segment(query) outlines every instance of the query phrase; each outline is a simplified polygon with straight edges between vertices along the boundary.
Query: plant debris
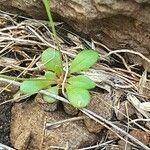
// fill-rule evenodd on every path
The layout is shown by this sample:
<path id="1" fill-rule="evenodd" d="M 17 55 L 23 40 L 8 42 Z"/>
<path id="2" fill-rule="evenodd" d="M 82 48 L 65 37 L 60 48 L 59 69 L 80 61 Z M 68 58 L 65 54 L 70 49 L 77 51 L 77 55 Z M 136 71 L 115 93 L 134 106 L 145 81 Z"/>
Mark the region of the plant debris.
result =
<path id="1" fill-rule="evenodd" d="M 101 58 L 93 68 L 85 72 L 80 72 L 96 82 L 96 88 L 91 92 L 92 96 L 92 100 L 89 106 L 85 109 L 80 109 L 80 113 L 76 110 L 70 109 L 68 101 L 63 97 L 55 95 L 43 90 L 38 93 L 46 94 L 58 100 L 58 105 L 52 108 L 43 102 L 41 97 L 40 101 L 37 100 L 37 96 L 31 96 L 27 95 L 23 97 L 18 94 L 17 103 L 15 98 L 5 100 L 6 103 L 11 102 L 13 103 L 11 124 L 11 132 L 6 135 L 11 137 L 11 141 L 4 142 L 3 143 L 5 136 L 0 142 L 1 143 L 10 145 L 11 142 L 14 148 L 22 147 L 26 149 L 54 148 L 59 149 L 96 149 L 100 147 L 107 148 L 123 148 L 128 147 L 129 150 L 132 147 L 139 149 L 144 149 L 149 150 L 150 134 L 149 119 L 150 115 L 149 110 L 143 103 L 150 101 L 149 94 L 150 90 L 149 86 L 150 82 L 149 73 L 147 71 L 143 75 L 131 66 L 125 60 L 122 53 L 131 53 L 139 56 L 150 64 L 150 60 L 141 54 L 128 50 L 118 50 L 112 51 L 106 46 L 94 40 L 89 41 L 67 30 L 69 37 L 63 36 L 59 36 L 64 33 L 59 34 L 59 29 L 64 27 L 64 23 L 55 23 L 57 30 L 61 53 L 66 56 L 68 60 L 72 60 L 81 50 L 81 48 L 88 47 L 97 51 L 101 57 Z M 16 93 L 20 84 L 20 83 L 11 78 L 11 76 L 22 78 L 38 77 L 43 75 L 43 68 L 40 61 L 40 55 L 47 47 L 56 48 L 55 42 L 53 40 L 51 31 L 48 27 L 48 23 L 44 21 L 36 20 L 28 18 L 24 18 L 3 12 L 0 12 L 0 31 L 0 92 L 3 99 L 0 105 L 0 110 L 8 105 L 2 103 L 4 100 L 3 93 L 8 91 L 8 95 Z M 115 59 L 118 62 L 117 67 L 110 62 Z M 67 43 L 65 37 L 70 39 L 74 45 Z M 46 123 L 55 124 L 48 127 L 47 128 Z M 10 76 L 10 78 L 4 78 L 4 75 Z M 0 129 L 1 130 L 4 137 L 5 133 Z M 61 101 L 66 104 L 63 106 Z M 114 55 L 121 59 L 112 56 Z M 79 118 L 74 120 L 74 117 Z M 2 120 L 4 124 L 6 122 Z M 9 122 L 7 124 L 9 127 Z"/>

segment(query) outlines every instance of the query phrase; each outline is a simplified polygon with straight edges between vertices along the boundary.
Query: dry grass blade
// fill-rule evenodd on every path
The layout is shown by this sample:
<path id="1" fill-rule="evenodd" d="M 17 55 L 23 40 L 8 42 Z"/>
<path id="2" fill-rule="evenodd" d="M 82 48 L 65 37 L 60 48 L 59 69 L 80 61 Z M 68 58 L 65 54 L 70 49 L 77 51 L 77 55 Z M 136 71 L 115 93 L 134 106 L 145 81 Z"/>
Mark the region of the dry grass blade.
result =
<path id="1" fill-rule="evenodd" d="M 144 90 L 144 87 L 146 83 L 147 79 L 147 73 L 146 69 L 143 73 L 143 74 L 139 82 L 139 93 L 142 94 L 143 94 Z"/>
<path id="2" fill-rule="evenodd" d="M 144 110 L 142 109 L 140 109 L 140 105 L 141 103 L 134 95 L 130 94 L 129 95 L 128 93 L 127 98 L 129 101 L 129 102 L 133 103 L 132 104 L 137 110 L 138 111 L 146 118 L 148 118 L 146 119 L 150 118 L 150 114 Z"/>
<path id="3" fill-rule="evenodd" d="M 80 117 L 76 117 L 68 119 L 63 120 L 53 123 L 48 123 L 47 121 L 46 126 L 47 128 L 48 126 L 48 128 L 52 126 L 62 124 L 66 122 L 74 121 L 86 119 L 88 117 L 82 116 Z"/>
<path id="4" fill-rule="evenodd" d="M 122 133 L 126 136 L 132 141 L 139 145 L 146 150 L 149 150 L 149 148 L 141 142 L 129 134 L 125 131 L 115 125 L 109 121 L 98 115 L 86 109 L 80 111 L 84 112 L 86 115 L 92 114 L 90 115 L 94 116 L 96 118 L 97 118 L 109 125 L 113 128 L 114 128 Z"/>
<path id="5" fill-rule="evenodd" d="M 150 102 L 144 102 L 139 104 L 139 108 L 145 111 L 146 111 L 150 112 Z"/>
<path id="6" fill-rule="evenodd" d="M 112 140 L 99 144 L 92 146 L 84 148 L 78 149 L 76 150 L 88 150 L 96 148 L 104 147 L 113 142 L 113 140 Z"/>
<path id="7" fill-rule="evenodd" d="M 107 56 L 108 56 L 115 53 L 131 53 L 139 56 L 143 59 L 149 63 L 150 63 L 150 59 L 146 57 L 142 54 L 138 52 L 136 52 L 132 50 L 124 49 L 120 49 L 122 50 L 115 50 L 108 53 Z"/>
<path id="8" fill-rule="evenodd" d="M 0 149 L 3 150 L 15 150 L 15 149 L 1 143 L 0 144 Z"/>

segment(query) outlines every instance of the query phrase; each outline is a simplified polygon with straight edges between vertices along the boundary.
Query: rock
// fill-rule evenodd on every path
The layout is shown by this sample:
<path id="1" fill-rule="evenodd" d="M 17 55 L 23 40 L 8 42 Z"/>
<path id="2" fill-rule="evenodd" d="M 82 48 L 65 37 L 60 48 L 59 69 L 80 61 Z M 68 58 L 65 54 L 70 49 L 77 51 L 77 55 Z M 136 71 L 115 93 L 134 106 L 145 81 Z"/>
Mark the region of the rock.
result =
<path id="1" fill-rule="evenodd" d="M 70 24 L 80 31 L 84 30 L 85 31 L 89 32 L 91 30 L 98 28 L 98 21 L 102 19 L 120 15 L 130 17 L 146 23 L 150 23 L 149 9 L 149 5 L 144 5 L 145 3 L 149 3 L 149 1 L 147 0 L 143 1 L 139 0 L 125 1 L 126 0 L 121 1 L 111 0 L 107 1 L 89 0 L 82 1 L 78 0 L 72 0 L 68 1 L 62 0 L 59 4 L 56 0 L 51 0 L 50 3 L 51 8 L 54 13 L 64 18 L 65 18 L 66 22 Z M 45 14 L 43 5 L 41 0 L 11 0 L 6 2 L 6 0 L 1 0 L 0 4 L 0 8 L 3 9 L 13 11 L 37 18 L 43 19 L 43 17 L 47 14 Z"/>
<path id="2" fill-rule="evenodd" d="M 106 93 L 104 94 L 100 92 L 98 93 L 92 93 L 92 96 L 91 101 L 88 107 L 86 108 L 95 113 L 96 113 L 96 114 L 101 116 L 108 120 L 110 120 L 111 119 L 113 114 L 112 111 L 112 102 L 110 98 Z M 103 126 L 95 121 L 90 119 L 84 119 L 84 122 L 90 132 L 92 132 L 97 133 L 101 131 L 102 128 L 103 130 Z"/>
<path id="3" fill-rule="evenodd" d="M 7 11 L 8 11 L 19 14 L 21 15 L 21 14 L 26 16 L 30 16 L 34 18 L 41 18 L 42 20 L 43 16 L 45 16 L 44 8 L 42 4 L 42 1 L 40 0 L 11 0 L 9 1 L 5 0 L 1 0 L 0 3 L 0 9 Z"/>
<path id="4" fill-rule="evenodd" d="M 150 36 L 149 24 L 138 23 L 138 21 L 131 18 L 120 16 L 114 16 L 116 17 L 112 17 L 108 18 L 101 22 L 101 27 L 99 31 L 98 30 L 96 35 L 94 32 L 94 38 L 99 41 L 105 45 L 107 45 L 111 50 L 116 49 L 127 49 L 135 51 L 141 53 L 148 58 L 150 57 L 150 53 L 149 46 L 150 48 L 150 43 L 148 43 Z M 131 64 L 135 64 L 142 65 L 145 67 L 145 70 L 149 64 L 148 62 L 143 60 L 142 58 L 137 55 L 136 55 L 129 53 L 125 53 L 125 55 L 124 57 L 127 63 Z M 135 37 L 137 38 L 132 38 Z M 149 71 L 149 66 L 148 69 Z"/>
<path id="5" fill-rule="evenodd" d="M 55 111 L 57 108 L 57 102 L 55 103 L 51 103 L 53 104 L 48 103 L 43 100 L 43 97 L 40 93 L 36 95 L 38 96 L 35 97 L 35 101 L 37 101 L 42 110 L 43 109 L 45 111 Z"/>
<path id="6" fill-rule="evenodd" d="M 90 132 L 95 133 L 99 133 L 103 128 L 104 130 L 104 126 L 97 122 L 89 118 L 85 118 L 87 119 L 84 119 L 84 122 L 86 126 L 89 131 Z"/>
<path id="7" fill-rule="evenodd" d="M 29 130 L 31 133 L 31 135 L 32 139 L 30 139 L 30 143 L 27 143 L 30 145 L 22 145 L 22 147 L 27 147 L 28 150 L 31 147 L 38 150 L 39 146 L 41 142 L 41 136 L 43 133 L 43 128 L 45 116 L 45 111 L 40 108 L 35 102 L 28 101 L 21 103 L 15 103 L 12 109 L 11 124 L 11 131 L 10 136 L 12 145 L 15 146 L 16 139 L 22 134 L 20 133 L 27 133 Z M 23 139 L 22 137 L 22 141 L 24 141 L 27 139 Z"/>
<path id="8" fill-rule="evenodd" d="M 98 115 L 99 115 L 108 120 L 110 120 L 112 118 L 113 108 L 113 101 L 111 99 L 110 94 L 106 92 L 107 93 L 102 93 L 100 90 L 99 93 L 95 92 L 91 92 L 91 101 L 89 105 L 88 107 L 87 105 L 87 110 L 88 108 L 91 112 L 92 111 Z"/>
<path id="9" fill-rule="evenodd" d="M 98 137 L 95 135 L 89 132 L 88 131 L 82 121 L 78 120 L 79 121 L 69 121 L 61 124 L 55 125 L 53 125 L 47 128 L 45 127 L 45 123 L 47 122 L 52 124 L 62 120 L 68 119 L 71 117 L 64 112 L 65 111 L 60 111 L 48 112 L 44 111 L 36 101 L 25 101 L 27 102 L 20 103 L 16 103 L 13 107 L 12 111 L 11 132 L 11 141 L 12 145 L 16 148 L 21 147 L 26 147 L 26 149 L 37 149 L 35 150 L 44 149 L 51 149 L 50 146 L 66 147 L 67 142 L 70 149 L 75 149 L 84 147 L 92 145 L 98 142 Z M 30 142 L 26 142 L 30 139 Z M 24 135 L 29 135 L 27 136 L 22 136 Z M 21 142 L 19 141 L 24 141 L 20 144 Z"/>
<path id="10" fill-rule="evenodd" d="M 129 102 L 125 101 L 124 101 L 120 103 L 120 105 L 119 109 L 116 110 L 117 113 L 116 114 L 118 120 L 121 120 L 126 119 L 135 113 L 135 109 L 134 108 Z"/>
<path id="11" fill-rule="evenodd" d="M 150 142 L 150 134 L 139 129 L 137 130 L 132 130 L 130 133 L 131 135 L 143 143 L 143 144 L 148 145 Z"/>
<path id="12" fill-rule="evenodd" d="M 118 130 L 112 129 L 114 132 L 111 131 L 111 130 L 108 130 L 108 132 L 107 132 L 107 136 L 109 140 L 116 140 L 120 138 L 117 136 L 120 135 L 122 137 L 125 135 L 120 132 Z M 124 125 L 118 122 L 112 122 L 113 124 L 117 125 L 119 128 L 123 129 L 124 131 L 127 131 L 127 127 Z M 117 133 L 117 134 L 114 133 Z M 118 134 L 118 135 L 117 135 Z"/>
<path id="13" fill-rule="evenodd" d="M 70 149 L 74 149 L 86 147 L 94 144 L 99 139 L 93 134 L 88 132 L 88 131 L 82 122 L 78 121 L 79 122 L 68 122 L 63 124 L 59 127 L 52 130 L 48 130 L 46 136 L 44 143 L 45 142 L 46 142 L 47 148 L 48 150 L 48 146 L 50 149 L 50 146 L 55 145 L 62 147 L 66 147 L 65 146 L 68 141 L 68 144 Z M 57 117 L 58 114 L 56 114 L 52 117 Z M 62 121 L 64 119 L 64 115 L 62 119 L 61 117 Z M 60 113 L 62 113 L 61 111 Z M 57 120 L 56 121 L 57 123 Z"/>
<path id="14" fill-rule="evenodd" d="M 30 138 L 31 132 L 29 131 L 25 131 L 27 132 L 22 132 L 18 137 L 15 142 L 14 147 L 19 150 L 26 150 L 27 149 L 31 136 Z"/>
<path id="15" fill-rule="evenodd" d="M 66 103 L 63 103 L 64 109 L 67 114 L 72 115 L 77 115 L 79 111 L 79 110 L 70 105 Z"/>
<path id="16" fill-rule="evenodd" d="M 119 146 L 119 150 L 124 150 L 126 146 L 126 150 L 131 150 L 131 145 L 122 140 L 119 140 L 118 143 Z"/>

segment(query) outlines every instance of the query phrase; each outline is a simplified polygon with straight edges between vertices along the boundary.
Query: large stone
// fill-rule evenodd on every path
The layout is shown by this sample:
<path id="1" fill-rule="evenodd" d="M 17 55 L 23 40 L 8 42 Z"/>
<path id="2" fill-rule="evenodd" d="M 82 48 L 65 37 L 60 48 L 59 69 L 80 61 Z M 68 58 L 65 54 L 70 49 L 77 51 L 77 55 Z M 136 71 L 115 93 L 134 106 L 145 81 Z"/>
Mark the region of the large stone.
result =
<path id="1" fill-rule="evenodd" d="M 11 132 L 10 136 L 12 145 L 17 149 L 26 150 L 24 149 L 35 150 L 44 149 L 42 150 L 52 149 L 51 146 L 64 147 L 66 147 L 67 143 L 70 149 L 74 149 L 86 147 L 92 145 L 93 145 L 99 141 L 98 137 L 94 134 L 89 132 L 86 128 L 82 120 L 74 121 L 63 122 L 56 125 L 57 124 L 54 123 L 59 122 L 72 117 L 68 115 L 63 111 L 62 110 L 58 110 L 54 112 L 48 112 L 41 108 L 41 106 L 36 102 L 38 101 L 25 101 L 27 102 L 17 103 L 15 104 L 12 109 Z M 47 128 L 45 127 L 47 122 L 51 124 L 55 124 L 55 125 L 50 126 Z"/>
<path id="2" fill-rule="evenodd" d="M 85 1 L 77 0 L 70 0 L 68 1 L 64 0 L 58 1 L 54 0 L 50 0 L 50 5 L 52 9 L 53 12 L 64 18 L 66 18 L 65 21 L 69 23 L 73 22 L 72 26 L 81 31 L 85 31 L 90 32 L 89 31 L 94 29 L 99 28 L 99 21 L 104 18 L 107 18 L 119 15 L 121 15 L 129 17 L 136 19 L 141 22 L 150 23 L 150 17 L 149 12 L 150 14 L 149 4 L 150 2 L 147 0 L 121 0 L 123 1 L 109 0 L 106 1 L 102 0 L 83 0 Z M 45 14 L 41 0 L 8 0 L 10 1 L 5 0 L 1 0 L 0 3 L 0 8 L 11 11 L 19 12 L 20 13 L 37 18 L 43 19 L 44 16 L 45 18 Z"/>
<path id="3" fill-rule="evenodd" d="M 86 108 L 88 109 L 96 114 L 101 116 L 106 119 L 109 120 L 112 118 L 113 114 L 113 102 L 110 97 L 110 94 L 99 92 L 100 93 L 92 93 L 92 98 L 90 99 L 92 99 L 88 107 Z M 85 118 L 87 119 L 84 119 L 84 122 L 86 126 L 89 131 L 95 133 L 99 133 L 103 128 L 104 130 L 104 126 L 101 124 L 89 118 Z"/>

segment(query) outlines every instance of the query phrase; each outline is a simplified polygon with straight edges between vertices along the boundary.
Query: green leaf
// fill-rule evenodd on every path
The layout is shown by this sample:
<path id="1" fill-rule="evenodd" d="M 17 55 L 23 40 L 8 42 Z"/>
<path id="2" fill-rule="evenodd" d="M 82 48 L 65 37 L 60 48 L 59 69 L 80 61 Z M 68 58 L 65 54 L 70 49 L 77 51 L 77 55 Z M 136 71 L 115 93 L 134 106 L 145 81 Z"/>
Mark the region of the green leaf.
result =
<path id="1" fill-rule="evenodd" d="M 55 84 L 56 82 L 56 74 L 50 71 L 46 71 L 44 76 L 46 76 L 44 77 L 52 83 L 50 84 Z"/>
<path id="2" fill-rule="evenodd" d="M 89 69 L 95 62 L 96 64 L 96 62 L 98 58 L 98 53 L 92 50 L 82 50 L 84 51 L 80 52 L 72 62 L 70 68 L 69 68 L 71 73 L 78 72 Z"/>
<path id="3" fill-rule="evenodd" d="M 43 95 L 44 102 L 45 101 L 49 103 L 53 103 L 57 100 L 56 99 L 46 95 Z M 59 90 L 57 86 L 53 87 L 50 87 L 46 90 L 49 92 L 53 94 L 58 95 L 58 90 Z"/>
<path id="4" fill-rule="evenodd" d="M 20 86 L 20 92 L 23 94 L 31 94 L 31 95 L 36 93 L 41 90 L 47 87 L 47 86 L 51 83 L 46 80 L 40 79 L 42 80 L 35 80 L 23 81 Z"/>
<path id="5" fill-rule="evenodd" d="M 55 73 L 50 71 L 46 71 L 44 76 L 46 76 L 44 77 L 48 80 L 54 80 L 56 78 L 56 74 Z"/>
<path id="6" fill-rule="evenodd" d="M 68 100 L 69 100 L 71 105 L 72 105 L 76 108 L 83 108 L 87 106 L 90 102 L 90 96 L 89 91 L 81 88 L 77 88 L 70 85 L 71 86 L 69 86 L 66 88 Z"/>
<path id="7" fill-rule="evenodd" d="M 94 81 L 93 81 L 89 78 L 83 75 L 77 75 L 79 76 L 74 76 L 69 78 L 68 80 L 68 84 L 69 83 L 75 87 L 85 89 L 91 89 L 95 87 L 96 85 Z"/>
<path id="8" fill-rule="evenodd" d="M 49 48 L 45 50 L 42 54 L 41 58 L 42 62 L 46 68 L 47 70 L 54 71 L 57 75 L 61 75 L 62 71 L 62 62 L 61 55 L 59 51 L 51 48 Z"/>

